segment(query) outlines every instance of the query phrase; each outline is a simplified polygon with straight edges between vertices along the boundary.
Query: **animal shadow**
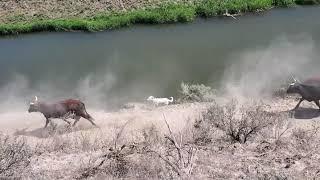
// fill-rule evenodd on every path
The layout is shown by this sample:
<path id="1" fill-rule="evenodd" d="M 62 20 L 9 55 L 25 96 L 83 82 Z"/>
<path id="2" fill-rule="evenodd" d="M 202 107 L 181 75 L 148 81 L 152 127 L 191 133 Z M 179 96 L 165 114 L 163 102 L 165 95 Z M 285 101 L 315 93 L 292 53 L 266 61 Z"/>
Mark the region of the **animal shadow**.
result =
<path id="1" fill-rule="evenodd" d="M 320 116 L 320 111 L 319 109 L 309 108 L 299 108 L 297 109 L 292 112 L 294 114 L 292 114 L 295 119 L 311 119 L 316 118 Z"/>
<path id="2" fill-rule="evenodd" d="M 14 135 L 17 136 L 21 135 L 26 136 L 31 136 L 39 138 L 46 138 L 51 137 L 55 135 L 61 135 L 79 131 L 91 129 L 94 127 L 81 127 L 83 126 L 74 127 L 63 125 L 57 125 L 55 126 L 49 126 L 46 128 L 39 128 L 31 130 L 28 130 L 28 128 L 26 128 L 18 130 L 15 131 Z"/>

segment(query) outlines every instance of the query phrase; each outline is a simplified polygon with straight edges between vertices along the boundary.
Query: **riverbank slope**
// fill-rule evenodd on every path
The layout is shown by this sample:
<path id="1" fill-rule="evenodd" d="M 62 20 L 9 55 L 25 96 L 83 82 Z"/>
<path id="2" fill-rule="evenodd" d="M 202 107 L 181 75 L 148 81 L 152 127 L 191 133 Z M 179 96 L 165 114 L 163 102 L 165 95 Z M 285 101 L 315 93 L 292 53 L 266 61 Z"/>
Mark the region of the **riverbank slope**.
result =
<path id="1" fill-rule="evenodd" d="M 192 21 L 197 17 L 203 17 L 228 16 L 233 17 L 248 12 L 258 12 L 270 9 L 276 7 L 293 7 L 299 5 L 319 4 L 320 0 L 204 0 L 184 0 L 186 1 L 176 0 L 163 1 L 155 0 L 144 0 L 140 1 L 132 0 L 125 0 L 76 1 L 72 0 L 62 1 L 57 0 L 49 1 L 20 1 L 6 0 L 0 2 L 0 35 L 8 35 L 44 31 L 84 31 L 91 32 L 115 29 L 129 26 L 135 24 L 158 24 L 175 23 L 179 22 L 183 23 Z"/>

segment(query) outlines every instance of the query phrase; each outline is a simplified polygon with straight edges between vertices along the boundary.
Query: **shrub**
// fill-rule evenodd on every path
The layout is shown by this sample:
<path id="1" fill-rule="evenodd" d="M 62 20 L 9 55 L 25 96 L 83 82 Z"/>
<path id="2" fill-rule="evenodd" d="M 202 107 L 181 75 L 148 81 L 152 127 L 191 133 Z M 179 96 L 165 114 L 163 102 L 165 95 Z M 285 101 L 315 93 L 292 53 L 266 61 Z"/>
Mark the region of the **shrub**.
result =
<path id="1" fill-rule="evenodd" d="M 76 179 L 84 179 L 99 174 L 103 174 L 110 175 L 114 177 L 118 177 L 118 178 L 126 176 L 129 170 L 129 165 L 128 156 L 135 153 L 136 152 L 135 148 L 137 148 L 133 145 L 128 145 L 124 144 L 120 146 L 119 144 L 120 138 L 121 137 L 126 126 L 128 125 L 129 121 L 128 121 L 123 125 L 121 126 L 117 133 L 116 132 L 113 142 L 109 145 L 111 146 L 108 150 L 103 153 L 103 155 L 98 158 L 92 163 L 87 167 L 83 168 L 81 173 L 80 176 L 76 177 Z"/>
<path id="2" fill-rule="evenodd" d="M 27 145 L 25 140 L 17 137 L 13 137 L 13 138 L 6 135 L 0 134 L 0 176 L 11 176 L 16 175 L 19 169 L 27 167 L 29 165 L 31 156 L 32 156 L 32 152 L 29 146 Z"/>
<path id="3" fill-rule="evenodd" d="M 164 163 L 171 180 L 172 179 L 176 179 L 177 177 L 186 178 L 190 177 L 192 173 L 196 158 L 198 149 L 197 147 L 190 143 L 187 143 L 180 133 L 178 137 L 171 129 L 164 116 L 164 120 L 168 129 L 169 133 L 168 135 L 165 135 L 165 142 L 159 145 L 161 147 L 156 147 L 151 143 L 144 144 L 143 152 L 152 157 L 158 157 L 160 161 Z"/>
<path id="4" fill-rule="evenodd" d="M 222 130 L 232 141 L 242 143 L 246 143 L 249 138 L 255 135 L 265 128 L 268 127 L 280 117 L 278 114 L 272 113 L 267 112 L 263 110 L 263 104 L 259 104 L 253 103 L 253 105 L 243 105 L 238 108 L 239 104 L 234 100 L 233 100 L 225 105 L 221 106 L 215 103 L 210 107 L 209 107 L 207 111 L 202 114 L 202 119 L 200 123 L 206 123 L 215 128 Z"/>
<path id="5" fill-rule="evenodd" d="M 215 92 L 214 91 L 211 87 L 203 85 L 204 84 L 189 84 L 182 82 L 180 88 L 181 88 L 179 91 L 179 97 L 178 102 L 201 102 L 212 101 L 214 97 Z"/>
<path id="6" fill-rule="evenodd" d="M 212 125 L 210 121 L 203 121 L 203 118 L 199 117 L 201 118 L 197 119 L 196 120 L 193 127 L 194 127 L 193 138 L 193 143 L 197 145 L 206 145 L 212 142 L 214 137 L 215 132 L 216 132 L 214 127 Z"/>

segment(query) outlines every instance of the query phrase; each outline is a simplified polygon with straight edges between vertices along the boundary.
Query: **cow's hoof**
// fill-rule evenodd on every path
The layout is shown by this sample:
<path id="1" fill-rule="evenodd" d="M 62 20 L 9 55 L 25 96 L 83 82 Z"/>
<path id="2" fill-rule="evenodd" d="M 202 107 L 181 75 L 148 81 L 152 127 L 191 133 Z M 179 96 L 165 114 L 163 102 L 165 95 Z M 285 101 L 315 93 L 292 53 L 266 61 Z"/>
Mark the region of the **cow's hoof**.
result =
<path id="1" fill-rule="evenodd" d="M 99 128 L 101 127 L 99 126 L 95 124 L 94 123 L 94 127 Z"/>
<path id="2" fill-rule="evenodd" d="M 292 118 L 294 117 L 295 111 L 296 110 L 292 110 L 290 111 L 289 112 L 289 117 Z"/>
<path id="3" fill-rule="evenodd" d="M 289 111 L 291 111 L 295 112 L 298 108 L 294 108 Z"/>

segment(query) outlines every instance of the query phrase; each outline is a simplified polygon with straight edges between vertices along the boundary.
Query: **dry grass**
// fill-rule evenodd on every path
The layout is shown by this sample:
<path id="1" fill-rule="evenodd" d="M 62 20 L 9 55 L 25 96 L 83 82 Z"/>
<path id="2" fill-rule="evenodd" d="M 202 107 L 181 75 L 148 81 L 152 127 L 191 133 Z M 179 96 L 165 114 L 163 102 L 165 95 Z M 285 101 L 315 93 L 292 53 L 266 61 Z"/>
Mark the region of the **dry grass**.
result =
<path id="1" fill-rule="evenodd" d="M 14 162 L 10 169 L 0 175 L 7 177 L 17 174 L 26 178 L 37 179 L 316 179 L 320 177 L 320 168 L 318 167 L 320 160 L 319 122 L 315 121 L 310 126 L 300 127 L 291 126 L 286 112 L 272 112 L 265 103 L 250 103 L 240 104 L 235 100 L 223 105 L 213 103 L 197 118 L 179 120 L 165 113 L 164 108 L 148 110 L 148 113 L 159 111 L 163 112 L 159 114 L 162 123 L 152 122 L 133 130 L 132 126 L 137 121 L 122 121 L 115 125 L 98 129 L 79 128 L 69 129 L 58 126 L 45 136 L 41 137 L 28 137 L 22 138 L 22 135 L 1 136 L 0 158 L 6 158 L 5 162 Z M 173 111 L 180 104 L 166 107 L 167 111 Z M 180 128 L 173 127 L 177 123 L 185 126 Z M 9 156 L 13 151 L 15 155 Z"/>
<path id="2" fill-rule="evenodd" d="M 57 19 L 61 18 L 66 19 L 75 17 L 80 18 L 91 17 L 100 13 L 125 11 L 134 9 L 138 9 L 150 7 L 155 7 L 164 2 L 159 0 L 88 0 L 90 1 L 84 0 L 23 0 L 16 1 L 12 0 L 2 0 L 0 3 L 0 23 L 18 22 L 29 21 L 35 19 Z"/>

